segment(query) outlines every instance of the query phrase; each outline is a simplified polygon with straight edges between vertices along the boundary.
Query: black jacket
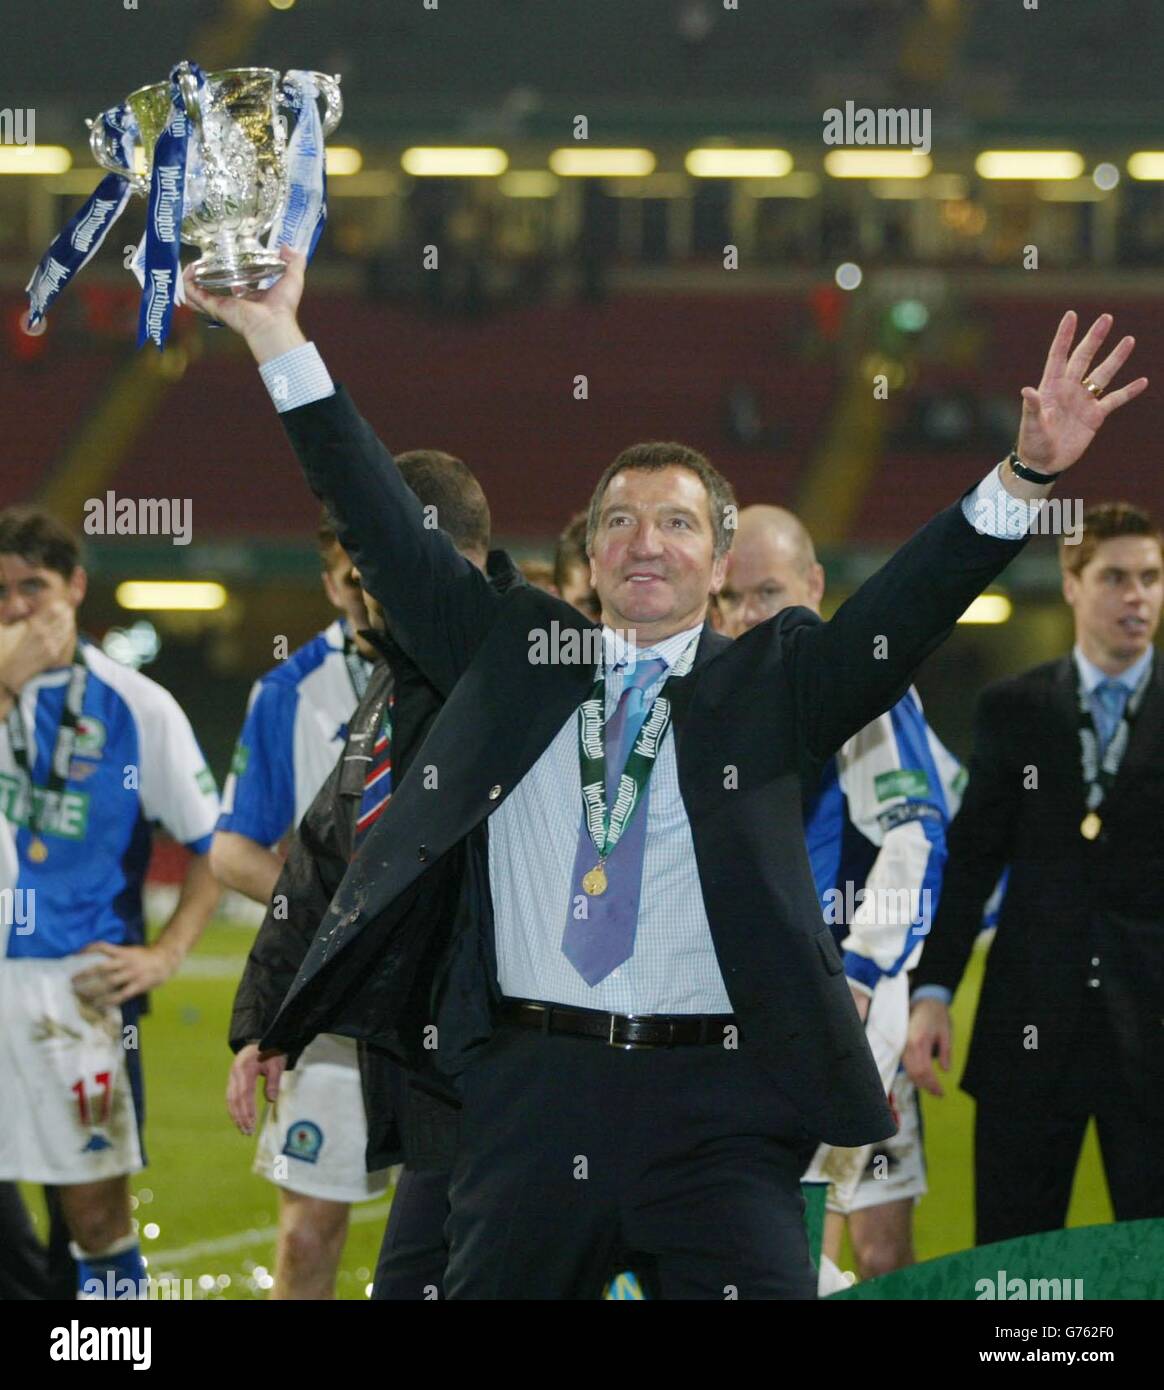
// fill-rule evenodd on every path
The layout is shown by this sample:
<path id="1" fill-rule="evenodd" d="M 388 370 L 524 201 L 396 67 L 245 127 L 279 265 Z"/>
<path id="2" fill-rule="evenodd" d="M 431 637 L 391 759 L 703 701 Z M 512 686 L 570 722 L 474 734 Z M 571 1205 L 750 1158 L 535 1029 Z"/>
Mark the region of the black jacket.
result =
<path id="1" fill-rule="evenodd" d="M 395 694 L 392 737 L 393 777 L 402 778 L 438 711 L 443 700 L 388 635 L 369 631 L 363 635 L 380 650 L 364 695 L 349 722 L 349 735 L 336 765 L 292 835 L 288 854 L 235 995 L 229 1042 L 234 1051 L 261 1038 L 275 1018 L 350 863 L 367 764 L 357 755 L 369 750 L 380 727 L 386 703 Z M 451 1087 L 431 1066 L 431 1052 L 422 1048 L 413 1061 L 423 1069 L 405 1075 L 382 1048 L 360 1040 L 360 1064 L 369 1134 L 367 1157 L 369 1172 L 402 1160 L 414 1168 L 448 1167 L 456 1133 Z M 488 557 L 487 574 L 499 593 L 525 581 L 504 552 L 494 551 Z M 326 1031 L 343 1034 L 350 1031 L 339 1017 Z M 434 938 L 442 939 L 448 928 L 435 923 Z M 292 1063 L 310 1039 L 306 1038 L 292 1051 Z"/>
<path id="2" fill-rule="evenodd" d="M 969 781 L 959 815 L 952 824 L 942 899 L 913 982 L 957 988 L 980 925 L 982 907 L 1005 864 L 1011 865 L 1008 886 L 988 960 L 962 1087 L 973 1096 L 1038 1105 L 1095 1059 L 1078 1056 L 1087 1034 L 1085 1010 L 1097 1005 L 1104 1017 L 1105 1057 L 1102 1063 L 1107 1093 L 1155 1114 L 1164 1112 L 1164 673 L 1158 655 L 1118 776 L 1101 809 L 1103 830 L 1091 843 L 1079 833 L 1086 810 L 1080 763 L 1075 666 L 1071 656 L 1049 663 L 984 690 L 977 712 Z"/>
<path id="3" fill-rule="evenodd" d="M 527 586 L 500 597 L 425 518 L 384 448 L 341 390 L 282 417 L 312 487 L 340 520 L 340 539 L 385 609 L 396 641 L 447 700 L 419 753 L 347 873 L 265 1044 L 290 1049 L 343 1016 L 362 1036 L 416 1050 L 426 1025 L 439 1024 L 439 1066 L 450 1072 L 463 1065 L 466 1051 L 489 1035 L 497 985 L 486 839 L 488 817 L 514 789 L 587 695 L 593 666 L 529 663 L 530 632 L 557 624 L 580 634 L 592 625 L 565 602 Z M 699 878 L 718 963 L 743 1036 L 772 1082 L 795 1104 L 812 1136 L 843 1146 L 874 1141 L 895 1132 L 886 1099 L 846 984 L 840 955 L 820 914 L 802 829 L 801 786 L 815 785 L 824 761 L 851 735 L 899 699 L 919 662 L 940 643 L 974 596 L 1018 553 L 1022 543 L 979 536 L 955 503 L 923 528 L 825 624 L 805 609 L 787 609 L 733 643 L 705 627 L 691 672 L 674 686 L 673 725 L 681 791 L 691 826 Z M 420 986 L 430 951 L 442 954 L 435 999 Z M 450 901 L 456 906 L 451 940 L 434 942 L 433 922 L 444 922 Z"/>

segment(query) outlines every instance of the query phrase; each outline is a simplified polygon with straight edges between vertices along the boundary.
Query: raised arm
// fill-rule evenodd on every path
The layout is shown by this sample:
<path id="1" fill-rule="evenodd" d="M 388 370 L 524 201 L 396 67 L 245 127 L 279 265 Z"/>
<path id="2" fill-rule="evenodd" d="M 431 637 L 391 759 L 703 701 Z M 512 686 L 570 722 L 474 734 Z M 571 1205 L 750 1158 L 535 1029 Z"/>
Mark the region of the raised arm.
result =
<path id="1" fill-rule="evenodd" d="M 1047 497 L 1055 481 L 1079 459 L 1107 417 L 1146 388 L 1146 377 L 1107 393 L 1107 388 L 1133 350 L 1135 340 L 1126 336 L 1096 368 L 1090 365 L 1112 326 L 1111 315 L 1102 315 L 1072 351 L 1077 319 L 1073 311 L 1064 315 L 1055 334 L 1038 388 L 1024 387 L 1022 421 L 1016 448 L 1021 467 L 1049 479 L 1043 484 L 1019 476 L 1007 460 L 972 492 L 921 529 L 824 624 L 805 622 L 803 610 L 788 610 L 774 621 L 786 626 L 785 654 L 792 674 L 804 746 L 814 758 L 823 759 L 898 698 L 923 659 L 943 640 L 967 606 L 1019 551 L 1032 523 L 1032 505 Z"/>
<path id="2" fill-rule="evenodd" d="M 400 475 L 391 456 L 342 389 L 335 388 L 315 349 L 307 341 L 296 320 L 304 282 L 305 257 L 283 249 L 288 270 L 272 288 L 249 298 L 219 297 L 199 290 L 188 272 L 185 287 L 191 302 L 211 318 L 232 328 L 245 339 L 280 410 L 310 487 L 334 514 L 340 540 L 361 574 L 364 587 L 383 605 L 395 640 L 443 694 L 447 694 L 468 665 L 497 612 L 498 597 L 482 574 L 459 554 L 445 534 L 434 525 Z"/>

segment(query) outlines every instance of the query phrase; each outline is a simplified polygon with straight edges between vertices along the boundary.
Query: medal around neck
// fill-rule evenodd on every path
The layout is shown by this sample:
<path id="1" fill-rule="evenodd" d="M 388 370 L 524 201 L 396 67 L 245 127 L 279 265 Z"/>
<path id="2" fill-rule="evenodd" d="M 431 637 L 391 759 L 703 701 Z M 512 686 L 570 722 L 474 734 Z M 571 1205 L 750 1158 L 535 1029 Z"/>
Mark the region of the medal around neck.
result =
<path id="1" fill-rule="evenodd" d="M 183 301 L 179 248 L 182 240 L 201 249 L 194 276 L 202 290 L 227 295 L 270 287 L 285 271 L 278 249 L 285 244 L 312 257 L 327 218 L 324 141 L 342 119 L 339 78 L 313 72 L 241 67 L 204 74 L 196 64 L 185 60 L 174 67 L 167 81 L 143 87 L 89 123 L 91 151 L 108 176 L 55 240 L 29 281 L 28 331 L 35 330 L 62 289 L 95 254 L 134 192 L 148 199 L 146 231 L 131 267 L 143 287 L 137 344 L 165 345 L 174 306 Z M 288 114 L 295 120 L 288 139 Z"/>
<path id="2" fill-rule="evenodd" d="M 607 890 L 608 882 L 603 863 L 599 864 L 582 876 L 582 885 L 586 893 L 592 896 L 599 896 Z"/>

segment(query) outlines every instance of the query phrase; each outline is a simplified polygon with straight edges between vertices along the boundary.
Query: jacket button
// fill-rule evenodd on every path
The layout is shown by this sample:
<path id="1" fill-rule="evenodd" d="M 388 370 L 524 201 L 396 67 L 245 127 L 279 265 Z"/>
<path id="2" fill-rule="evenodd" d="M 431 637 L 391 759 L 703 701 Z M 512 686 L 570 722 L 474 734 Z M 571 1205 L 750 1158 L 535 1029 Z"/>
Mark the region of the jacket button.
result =
<path id="1" fill-rule="evenodd" d="M 1100 965 L 1100 958 L 1097 956 L 1092 957 L 1090 962 L 1093 967 L 1096 967 Z"/>
<path id="2" fill-rule="evenodd" d="M 429 852 L 426 845 L 421 845 L 417 851 L 417 857 L 419 862 L 426 862 L 429 856 Z"/>
<path id="3" fill-rule="evenodd" d="M 1096 977 L 1092 977 L 1087 982 L 1088 987 L 1095 988 L 1099 987 L 1101 983 L 1100 979 Z"/>
<path id="4" fill-rule="evenodd" d="M 500 784 L 495 784 L 490 789 L 488 793 L 488 798 L 495 801 L 500 797 L 502 789 Z"/>

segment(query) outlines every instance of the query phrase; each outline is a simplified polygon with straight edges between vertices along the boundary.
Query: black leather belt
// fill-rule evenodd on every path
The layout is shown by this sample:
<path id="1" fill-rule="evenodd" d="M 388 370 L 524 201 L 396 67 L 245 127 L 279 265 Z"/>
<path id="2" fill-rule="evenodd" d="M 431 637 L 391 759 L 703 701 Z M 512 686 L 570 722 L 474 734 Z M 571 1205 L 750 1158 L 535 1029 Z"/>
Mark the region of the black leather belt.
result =
<path id="1" fill-rule="evenodd" d="M 501 1021 L 544 1032 L 595 1038 L 611 1046 L 625 1049 L 690 1045 L 723 1045 L 728 1035 L 725 1030 L 735 1027 L 735 1015 L 659 1015 L 625 1016 L 552 1004 L 508 999 L 501 1002 L 497 1015 Z"/>

